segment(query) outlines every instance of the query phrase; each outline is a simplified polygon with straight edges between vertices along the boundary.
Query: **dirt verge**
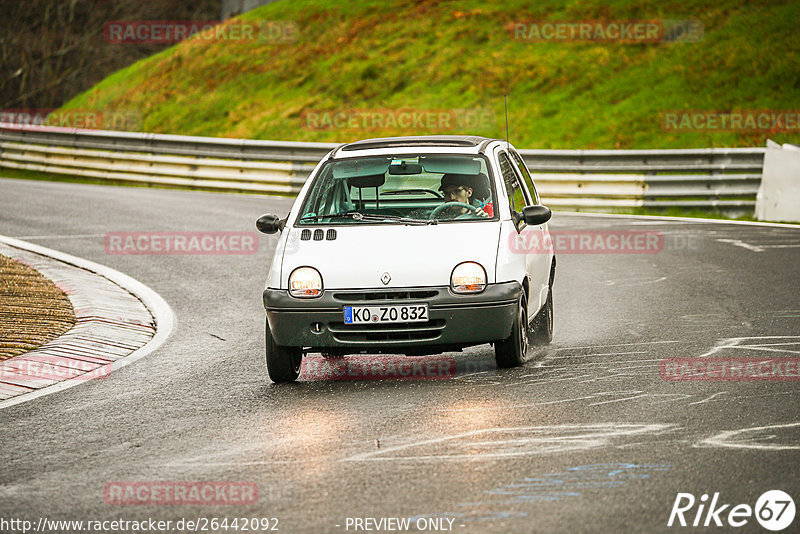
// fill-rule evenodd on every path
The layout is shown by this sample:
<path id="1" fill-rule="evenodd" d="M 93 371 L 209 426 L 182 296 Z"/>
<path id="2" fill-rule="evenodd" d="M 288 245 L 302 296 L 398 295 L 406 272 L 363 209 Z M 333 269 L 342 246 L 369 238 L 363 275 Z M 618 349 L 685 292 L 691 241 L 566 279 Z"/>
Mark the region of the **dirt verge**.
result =
<path id="1" fill-rule="evenodd" d="M 39 347 L 64 333 L 75 325 L 75 315 L 71 302 L 65 293 L 51 281 L 30 267 L 0 254 L 0 361 L 19 355 Z"/>

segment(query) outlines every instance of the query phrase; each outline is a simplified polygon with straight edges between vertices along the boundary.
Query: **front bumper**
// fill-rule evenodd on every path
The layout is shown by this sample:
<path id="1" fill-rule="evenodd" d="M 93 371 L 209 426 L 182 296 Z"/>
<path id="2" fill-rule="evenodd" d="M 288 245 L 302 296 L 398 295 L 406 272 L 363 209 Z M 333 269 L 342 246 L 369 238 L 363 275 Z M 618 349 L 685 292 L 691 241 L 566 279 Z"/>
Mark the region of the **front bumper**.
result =
<path id="1" fill-rule="evenodd" d="M 321 297 L 313 299 L 298 299 L 290 296 L 286 290 L 266 289 L 262 295 L 271 332 L 278 345 L 335 353 L 362 352 L 421 353 L 440 352 L 505 339 L 510 336 L 522 287 L 516 281 L 488 285 L 486 290 L 477 295 L 455 295 L 446 287 L 384 288 L 357 290 L 326 290 Z M 365 305 L 406 304 L 427 302 L 429 309 L 429 321 L 422 323 L 344 325 L 344 305 Z"/>

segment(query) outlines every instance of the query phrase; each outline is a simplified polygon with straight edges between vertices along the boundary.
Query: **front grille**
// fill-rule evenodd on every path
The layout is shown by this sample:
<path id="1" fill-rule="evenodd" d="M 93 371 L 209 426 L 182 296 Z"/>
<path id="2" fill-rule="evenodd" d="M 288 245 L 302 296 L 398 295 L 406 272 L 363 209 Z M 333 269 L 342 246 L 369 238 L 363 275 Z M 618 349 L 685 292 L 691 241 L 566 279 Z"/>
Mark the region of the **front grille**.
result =
<path id="1" fill-rule="evenodd" d="M 434 290 L 412 290 L 408 291 L 381 291 L 345 292 L 334 293 L 333 298 L 340 301 L 345 302 L 376 301 L 383 300 L 419 300 L 432 298 L 438 296 L 438 291 Z"/>
<path id="2" fill-rule="evenodd" d="M 393 342 L 397 343 L 408 342 L 433 341 L 440 337 L 445 327 L 446 321 L 442 319 L 437 319 L 422 323 L 369 324 L 365 325 L 347 325 L 342 322 L 331 322 L 328 326 L 336 341 L 344 343 L 357 343 Z"/>

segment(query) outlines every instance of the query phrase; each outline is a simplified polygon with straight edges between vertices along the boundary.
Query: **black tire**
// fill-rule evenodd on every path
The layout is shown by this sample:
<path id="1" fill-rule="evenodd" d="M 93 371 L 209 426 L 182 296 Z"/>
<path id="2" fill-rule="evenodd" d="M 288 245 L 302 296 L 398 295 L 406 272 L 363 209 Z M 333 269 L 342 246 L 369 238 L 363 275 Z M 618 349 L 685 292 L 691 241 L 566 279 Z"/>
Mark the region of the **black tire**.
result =
<path id="1" fill-rule="evenodd" d="M 283 347 L 277 345 L 271 333 L 268 320 L 265 327 L 266 347 L 265 357 L 268 374 L 271 380 L 276 383 L 290 383 L 296 381 L 299 375 L 302 358 L 302 352 L 300 348 L 294 347 Z"/>
<path id="2" fill-rule="evenodd" d="M 548 289 L 548 296 L 544 305 L 531 322 L 529 329 L 529 336 L 532 344 L 537 345 L 545 345 L 551 343 L 553 336 L 553 307 L 552 284 Z"/>
<path id="3" fill-rule="evenodd" d="M 527 354 L 529 346 L 528 341 L 526 300 L 523 292 L 518 303 L 516 314 L 511 334 L 507 339 L 495 342 L 495 354 L 498 368 L 509 368 L 523 365 L 527 359 Z"/>

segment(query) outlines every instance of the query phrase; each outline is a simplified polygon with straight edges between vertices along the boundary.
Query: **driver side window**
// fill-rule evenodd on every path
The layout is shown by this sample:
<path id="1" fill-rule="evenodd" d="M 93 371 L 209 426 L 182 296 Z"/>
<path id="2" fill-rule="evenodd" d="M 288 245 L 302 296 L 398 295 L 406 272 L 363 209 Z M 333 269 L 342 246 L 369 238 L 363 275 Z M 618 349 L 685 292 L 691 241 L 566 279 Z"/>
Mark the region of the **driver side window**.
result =
<path id="1" fill-rule="evenodd" d="M 504 152 L 501 152 L 498 158 L 506 191 L 509 199 L 509 203 L 511 211 L 517 213 L 521 213 L 523 209 L 527 204 L 526 199 L 518 178 L 508 157 Z"/>
<path id="2" fill-rule="evenodd" d="M 520 173 L 527 188 L 533 204 L 540 204 L 540 199 L 535 187 L 531 176 L 527 168 L 520 155 L 515 151 L 511 150 L 510 153 L 517 166 Z"/>

